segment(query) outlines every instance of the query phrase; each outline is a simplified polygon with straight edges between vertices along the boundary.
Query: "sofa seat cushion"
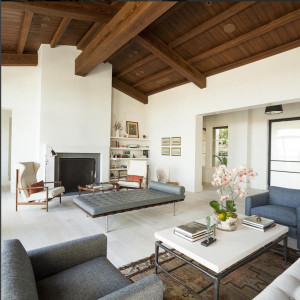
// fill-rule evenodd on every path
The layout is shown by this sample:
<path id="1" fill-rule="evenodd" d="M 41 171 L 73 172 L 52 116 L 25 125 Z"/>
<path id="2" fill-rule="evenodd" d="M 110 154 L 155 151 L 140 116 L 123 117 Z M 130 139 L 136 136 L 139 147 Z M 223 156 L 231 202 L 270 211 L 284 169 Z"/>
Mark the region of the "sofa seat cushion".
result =
<path id="1" fill-rule="evenodd" d="M 41 280 L 37 282 L 37 287 L 39 298 L 41 300 L 58 300 L 62 299 L 67 300 L 93 300 L 98 299 L 106 295 L 131 284 L 130 280 L 123 276 L 109 261 L 106 257 L 98 257 L 96 258 Z"/>
<path id="2" fill-rule="evenodd" d="M 6 240 L 2 242 L 1 253 L 1 300 L 24 300 L 29 299 L 34 300 L 38 300 L 38 297 L 35 279 L 31 263 L 28 254 L 19 240 L 13 239 L 15 240 Z"/>
<path id="3" fill-rule="evenodd" d="M 44 189 L 44 190 L 30 195 L 27 200 L 30 201 L 45 201 L 46 199 L 46 189 Z M 48 189 L 48 199 L 51 199 L 59 195 L 60 194 L 65 192 L 65 188 L 62 186 L 59 187 L 51 188 Z"/>
<path id="4" fill-rule="evenodd" d="M 300 259 L 299 259 L 279 276 L 268 286 L 257 296 L 253 299 L 258 300 L 270 300 L 268 299 L 277 300 L 283 300 L 300 299 Z"/>
<path id="5" fill-rule="evenodd" d="M 256 215 L 261 214 L 262 217 L 267 217 L 265 218 L 273 219 L 276 223 L 288 226 L 297 226 L 297 222 L 296 209 L 288 207 L 276 205 L 263 205 L 265 206 L 261 206 L 255 207 L 251 209 L 251 213 L 252 215 Z"/>
<path id="6" fill-rule="evenodd" d="M 119 181 L 116 183 L 118 183 L 120 187 L 131 188 L 139 188 L 140 186 L 139 182 L 135 182 L 123 181 Z"/>

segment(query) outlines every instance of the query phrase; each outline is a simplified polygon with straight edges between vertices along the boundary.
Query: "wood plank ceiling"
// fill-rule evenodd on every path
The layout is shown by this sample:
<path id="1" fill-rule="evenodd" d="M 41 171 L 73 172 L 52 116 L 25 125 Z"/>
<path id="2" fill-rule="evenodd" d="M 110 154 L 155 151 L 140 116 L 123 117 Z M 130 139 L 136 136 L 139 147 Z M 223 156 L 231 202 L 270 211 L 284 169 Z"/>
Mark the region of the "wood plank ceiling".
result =
<path id="1" fill-rule="evenodd" d="M 69 1 L 55 2 L 50 1 L 10 2 L 1 2 L 1 51 L 2 65 L 37 65 L 37 52 L 41 44 L 49 44 L 53 47 L 64 45 L 77 46 L 82 52 L 75 61 L 76 75 L 86 76 L 91 70 L 104 61 L 113 64 L 113 86 L 143 103 L 148 103 L 148 96 L 192 81 L 200 88 L 205 88 L 207 77 L 292 49 L 300 46 L 300 2 L 273 1 L 229 2 L 225 1 L 187 2 L 80 2 Z"/>

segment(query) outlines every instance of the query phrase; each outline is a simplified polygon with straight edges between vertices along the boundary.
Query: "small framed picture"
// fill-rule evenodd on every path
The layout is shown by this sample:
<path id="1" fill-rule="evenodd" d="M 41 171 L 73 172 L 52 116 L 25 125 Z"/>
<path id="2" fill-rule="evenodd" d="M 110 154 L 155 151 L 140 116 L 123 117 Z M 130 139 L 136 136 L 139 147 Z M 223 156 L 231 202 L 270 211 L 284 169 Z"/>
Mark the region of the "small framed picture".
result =
<path id="1" fill-rule="evenodd" d="M 126 121 L 126 131 L 128 135 L 129 138 L 139 138 L 139 133 L 138 122 Z"/>
<path id="2" fill-rule="evenodd" d="M 174 156 L 181 156 L 181 148 L 175 148 L 175 147 L 171 149 L 171 155 Z"/>
<path id="3" fill-rule="evenodd" d="M 161 150 L 161 154 L 166 156 L 170 156 L 170 148 L 168 147 L 162 147 Z"/>
<path id="4" fill-rule="evenodd" d="M 162 138 L 161 141 L 161 145 L 164 146 L 170 146 L 170 138 L 168 137 L 164 137 L 166 138 Z"/>
<path id="5" fill-rule="evenodd" d="M 119 176 L 122 177 L 126 177 L 127 173 L 127 170 L 120 170 L 119 172 Z"/>
<path id="6" fill-rule="evenodd" d="M 172 137 L 171 140 L 172 145 L 177 145 L 175 146 L 181 145 L 181 137 Z"/>

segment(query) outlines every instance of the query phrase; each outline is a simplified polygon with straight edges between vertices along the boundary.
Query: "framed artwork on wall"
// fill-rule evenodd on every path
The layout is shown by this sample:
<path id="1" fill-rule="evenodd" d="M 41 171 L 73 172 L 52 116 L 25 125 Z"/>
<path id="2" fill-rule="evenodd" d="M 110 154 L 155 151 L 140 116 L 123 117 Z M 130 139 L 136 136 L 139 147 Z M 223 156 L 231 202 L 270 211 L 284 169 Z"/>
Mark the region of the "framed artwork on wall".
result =
<path id="1" fill-rule="evenodd" d="M 139 138 L 139 133 L 138 122 L 126 121 L 126 131 L 128 135 L 129 138 Z"/>
<path id="2" fill-rule="evenodd" d="M 165 137 L 161 139 L 161 145 L 164 146 L 170 146 L 170 138 L 169 137 Z"/>
<path id="3" fill-rule="evenodd" d="M 163 155 L 170 156 L 170 148 L 168 147 L 162 147 L 161 150 L 161 154 Z"/>
<path id="4" fill-rule="evenodd" d="M 176 146 L 174 145 L 178 146 L 181 145 L 181 137 L 172 137 L 171 139 L 172 147 L 173 145 Z"/>
<path id="5" fill-rule="evenodd" d="M 171 155 L 174 156 L 181 156 L 181 148 L 177 148 L 173 147 L 175 148 L 171 148 Z"/>

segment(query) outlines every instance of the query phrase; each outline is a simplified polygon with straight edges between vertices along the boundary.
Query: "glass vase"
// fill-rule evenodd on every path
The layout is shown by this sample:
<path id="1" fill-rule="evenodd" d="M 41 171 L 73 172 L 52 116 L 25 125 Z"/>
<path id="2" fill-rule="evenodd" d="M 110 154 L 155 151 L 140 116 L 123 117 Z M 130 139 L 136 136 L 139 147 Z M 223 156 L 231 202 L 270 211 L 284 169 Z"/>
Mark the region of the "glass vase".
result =
<path id="1" fill-rule="evenodd" d="M 221 221 L 218 215 L 216 214 L 215 213 L 215 218 L 216 228 L 220 230 L 227 231 L 234 231 L 237 229 L 238 223 L 238 217 L 227 217 L 225 221 Z"/>

